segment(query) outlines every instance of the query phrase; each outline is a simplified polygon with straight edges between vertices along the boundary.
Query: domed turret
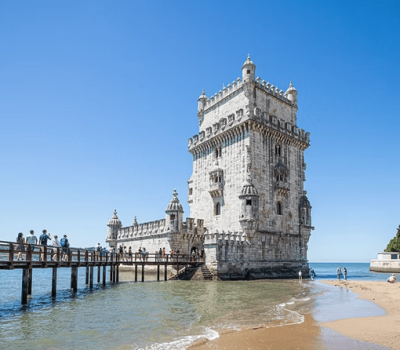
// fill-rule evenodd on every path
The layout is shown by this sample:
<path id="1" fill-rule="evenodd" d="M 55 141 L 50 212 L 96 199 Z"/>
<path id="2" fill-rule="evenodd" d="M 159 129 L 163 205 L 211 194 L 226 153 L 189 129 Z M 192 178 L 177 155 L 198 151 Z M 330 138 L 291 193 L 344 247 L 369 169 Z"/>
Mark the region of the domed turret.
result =
<path id="1" fill-rule="evenodd" d="M 296 105 L 297 105 L 297 90 L 293 87 L 292 82 L 290 82 L 288 90 L 285 93 L 285 97 L 290 100 L 290 101 Z"/>
<path id="2" fill-rule="evenodd" d="M 179 201 L 177 197 L 178 193 L 177 194 L 176 189 L 174 189 L 173 197 L 171 201 L 168 205 L 165 212 L 166 212 L 166 226 L 173 232 L 178 232 L 182 229 L 183 213 L 183 208 Z"/>
<path id="3" fill-rule="evenodd" d="M 254 185 L 252 184 L 250 175 L 249 174 L 244 184 L 243 185 L 241 192 L 241 196 L 258 196 L 258 192 Z"/>
<path id="4" fill-rule="evenodd" d="M 304 191 L 304 195 L 300 198 L 299 207 L 300 220 L 300 224 L 306 226 L 311 226 L 311 205 L 306 195 L 306 191 Z"/>
<path id="5" fill-rule="evenodd" d="M 179 201 L 178 197 L 177 199 L 178 192 L 177 194 L 176 189 L 174 189 L 173 197 L 171 201 L 168 205 L 166 209 L 166 213 L 168 214 L 168 212 L 182 212 L 183 214 L 183 208 Z"/>
<path id="6" fill-rule="evenodd" d="M 252 183 L 251 175 L 249 173 L 245 182 L 242 188 L 239 198 L 241 201 L 241 207 L 239 220 L 242 227 L 247 237 L 251 239 L 255 233 L 258 228 L 259 216 L 259 199 L 258 192 L 256 188 Z"/>
<path id="7" fill-rule="evenodd" d="M 200 111 L 204 109 L 204 106 L 207 100 L 207 96 L 205 95 L 205 91 L 203 88 L 202 92 L 202 96 L 201 94 L 199 98 L 198 99 L 198 111 Z"/>
<path id="8" fill-rule="evenodd" d="M 255 80 L 255 72 L 256 68 L 255 64 L 251 61 L 250 56 L 249 54 L 247 58 L 242 67 L 242 79 L 243 81 L 252 82 Z"/>
<path id="9" fill-rule="evenodd" d="M 121 221 L 118 219 L 117 212 L 118 211 L 114 210 L 114 214 L 113 216 L 109 221 L 107 225 L 108 226 L 108 230 L 106 242 L 111 246 L 109 247 L 115 247 L 116 245 L 116 241 L 118 236 L 118 232 L 122 225 Z"/>

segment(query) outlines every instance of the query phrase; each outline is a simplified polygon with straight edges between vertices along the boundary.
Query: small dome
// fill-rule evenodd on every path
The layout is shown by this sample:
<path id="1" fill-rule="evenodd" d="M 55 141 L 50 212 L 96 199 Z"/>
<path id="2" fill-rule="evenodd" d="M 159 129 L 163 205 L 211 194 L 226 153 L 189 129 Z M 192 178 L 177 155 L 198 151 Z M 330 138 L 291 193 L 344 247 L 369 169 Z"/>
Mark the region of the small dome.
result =
<path id="1" fill-rule="evenodd" d="M 251 61 L 250 56 L 249 54 L 247 58 L 247 59 L 244 63 L 242 67 L 242 69 L 247 66 L 250 66 L 248 65 L 254 66 L 254 68 L 256 67 L 254 63 Z"/>
<path id="2" fill-rule="evenodd" d="M 205 99 L 207 99 L 207 96 L 205 95 L 205 91 L 203 88 L 202 92 L 202 96 L 201 94 L 198 100 Z"/>
<path id="3" fill-rule="evenodd" d="M 109 220 L 108 225 L 109 226 L 116 226 L 121 227 L 122 225 L 121 221 L 118 219 L 117 212 L 118 211 L 114 210 L 114 214 L 112 218 L 112 219 Z"/>
<path id="4" fill-rule="evenodd" d="M 311 205 L 306 195 L 303 195 L 300 199 L 300 207 L 311 208 Z"/>
<path id="5" fill-rule="evenodd" d="M 242 188 L 241 193 L 242 196 L 258 196 L 258 192 L 254 185 L 253 186 L 251 178 L 250 174 L 249 174 Z"/>
<path id="6" fill-rule="evenodd" d="M 166 212 L 174 211 L 183 212 L 183 208 L 179 201 L 178 197 L 177 199 L 178 192 L 177 194 L 176 189 L 174 189 L 173 197 L 171 201 L 168 205 L 166 209 Z"/>

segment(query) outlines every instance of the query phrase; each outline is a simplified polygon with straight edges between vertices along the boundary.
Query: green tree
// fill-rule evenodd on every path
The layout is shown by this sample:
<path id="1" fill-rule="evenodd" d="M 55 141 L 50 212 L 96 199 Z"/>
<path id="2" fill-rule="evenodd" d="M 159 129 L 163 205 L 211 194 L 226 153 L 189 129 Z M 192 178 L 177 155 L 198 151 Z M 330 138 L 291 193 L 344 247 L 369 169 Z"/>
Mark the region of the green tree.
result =
<path id="1" fill-rule="evenodd" d="M 398 228 L 397 227 L 397 232 L 396 236 L 392 239 L 390 241 L 388 244 L 386 250 L 385 248 L 385 252 L 400 252 L 400 224 Z"/>

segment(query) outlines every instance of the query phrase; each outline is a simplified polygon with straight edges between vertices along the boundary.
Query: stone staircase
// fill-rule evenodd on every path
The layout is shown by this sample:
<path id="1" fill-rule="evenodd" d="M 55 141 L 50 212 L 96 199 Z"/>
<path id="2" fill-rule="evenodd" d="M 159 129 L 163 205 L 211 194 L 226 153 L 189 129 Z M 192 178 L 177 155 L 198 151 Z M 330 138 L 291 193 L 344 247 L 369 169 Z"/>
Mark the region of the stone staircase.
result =
<path id="1" fill-rule="evenodd" d="M 213 280 L 213 277 L 210 271 L 209 270 L 206 265 L 202 265 L 201 268 L 201 270 L 204 280 Z"/>

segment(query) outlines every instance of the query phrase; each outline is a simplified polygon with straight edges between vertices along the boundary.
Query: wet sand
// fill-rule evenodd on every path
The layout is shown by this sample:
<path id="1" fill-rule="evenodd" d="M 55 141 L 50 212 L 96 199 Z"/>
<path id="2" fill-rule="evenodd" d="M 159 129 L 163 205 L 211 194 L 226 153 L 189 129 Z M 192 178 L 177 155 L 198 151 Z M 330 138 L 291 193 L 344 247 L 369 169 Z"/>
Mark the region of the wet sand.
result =
<path id="1" fill-rule="evenodd" d="M 304 322 L 300 324 L 278 327 L 271 325 L 267 328 L 261 328 L 227 332 L 221 334 L 219 338 L 212 341 L 205 341 L 192 345 L 189 349 L 203 350 L 208 349 L 261 349 L 305 349 L 309 350 L 316 349 L 400 349 L 400 284 L 390 284 L 386 282 L 371 281 L 324 281 L 324 283 L 341 288 L 347 288 L 357 294 L 362 299 L 370 300 L 386 310 L 387 315 L 374 317 L 360 317 L 341 319 L 336 321 L 319 323 L 314 319 L 312 314 L 304 315 Z"/>
<path id="2" fill-rule="evenodd" d="M 369 300 L 377 304 L 386 310 L 387 315 L 376 317 L 365 317 L 345 319 L 320 324 L 321 326 L 328 327 L 346 336 L 364 341 L 382 345 L 394 349 L 400 349 L 400 283 L 391 284 L 386 282 L 370 281 L 324 281 L 324 283 L 341 288 L 346 288 L 358 294 L 359 298 Z"/>
<path id="3" fill-rule="evenodd" d="M 250 349 L 254 350 L 283 349 L 297 349 L 302 350 L 319 349 L 323 348 L 320 337 L 320 329 L 311 315 L 305 315 L 304 323 L 281 327 L 280 326 L 267 328 L 262 328 L 247 330 L 235 331 L 224 333 L 218 338 L 212 341 L 205 341 L 191 346 L 189 349 L 203 350 L 204 349 L 219 349 L 223 350 L 234 349 Z"/>

